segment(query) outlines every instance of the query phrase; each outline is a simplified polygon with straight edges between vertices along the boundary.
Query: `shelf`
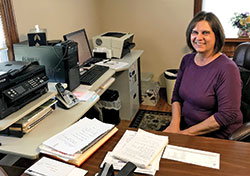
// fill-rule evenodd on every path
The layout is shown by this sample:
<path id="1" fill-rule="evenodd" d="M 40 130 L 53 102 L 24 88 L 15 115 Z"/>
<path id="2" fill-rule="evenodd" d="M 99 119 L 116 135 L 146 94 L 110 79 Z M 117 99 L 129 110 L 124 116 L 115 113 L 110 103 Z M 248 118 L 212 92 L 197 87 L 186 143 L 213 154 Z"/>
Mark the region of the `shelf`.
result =
<path id="1" fill-rule="evenodd" d="M 47 93 L 38 98 L 30 103 L 26 105 L 17 111 L 13 113 L 1 120 L 0 121 L 0 131 L 5 129 L 17 121 L 22 118 L 29 113 L 47 101 L 52 98 L 55 97 L 56 93 L 57 92 L 47 92 Z"/>
<path id="2" fill-rule="evenodd" d="M 222 53 L 226 54 L 228 57 L 233 58 L 234 52 L 237 46 L 242 43 L 246 42 L 250 42 L 250 38 L 226 38 L 225 40 L 225 44 L 222 50 Z"/>

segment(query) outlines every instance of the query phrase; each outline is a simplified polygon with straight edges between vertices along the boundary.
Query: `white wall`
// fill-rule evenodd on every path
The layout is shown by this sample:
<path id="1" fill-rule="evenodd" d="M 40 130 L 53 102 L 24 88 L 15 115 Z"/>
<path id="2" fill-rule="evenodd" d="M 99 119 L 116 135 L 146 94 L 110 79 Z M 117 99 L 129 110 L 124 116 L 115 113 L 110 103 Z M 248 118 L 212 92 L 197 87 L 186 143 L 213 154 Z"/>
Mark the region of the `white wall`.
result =
<path id="1" fill-rule="evenodd" d="M 102 32 L 111 31 L 122 31 L 135 33 L 134 40 L 136 44 L 136 49 L 145 50 L 141 58 L 141 68 L 143 72 L 150 72 L 154 74 L 154 80 L 159 80 L 165 87 L 165 82 L 163 77 L 163 73 L 166 69 L 173 68 L 178 68 L 181 58 L 188 50 L 186 46 L 185 33 L 186 28 L 193 15 L 193 0 L 107 0 L 13 0 L 14 7 L 19 35 L 21 40 L 27 39 L 26 35 L 30 28 L 33 28 L 35 24 L 39 24 L 43 28 L 47 28 L 48 34 L 48 39 L 61 39 L 64 34 L 85 27 L 89 38 Z"/>

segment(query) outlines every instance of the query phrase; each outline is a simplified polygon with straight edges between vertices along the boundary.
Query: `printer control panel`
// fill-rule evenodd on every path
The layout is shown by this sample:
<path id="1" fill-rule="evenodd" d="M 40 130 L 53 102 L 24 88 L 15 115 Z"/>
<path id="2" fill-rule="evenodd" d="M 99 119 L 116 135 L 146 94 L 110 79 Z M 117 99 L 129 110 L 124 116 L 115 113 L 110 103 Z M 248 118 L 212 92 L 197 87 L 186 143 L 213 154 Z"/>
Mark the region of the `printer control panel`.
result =
<path id="1" fill-rule="evenodd" d="M 12 101 L 14 101 L 28 94 L 34 90 L 48 83 L 48 77 L 44 75 L 39 75 L 35 77 L 34 77 L 19 84 L 13 87 L 7 89 L 3 91 L 3 94 L 7 97 Z"/>

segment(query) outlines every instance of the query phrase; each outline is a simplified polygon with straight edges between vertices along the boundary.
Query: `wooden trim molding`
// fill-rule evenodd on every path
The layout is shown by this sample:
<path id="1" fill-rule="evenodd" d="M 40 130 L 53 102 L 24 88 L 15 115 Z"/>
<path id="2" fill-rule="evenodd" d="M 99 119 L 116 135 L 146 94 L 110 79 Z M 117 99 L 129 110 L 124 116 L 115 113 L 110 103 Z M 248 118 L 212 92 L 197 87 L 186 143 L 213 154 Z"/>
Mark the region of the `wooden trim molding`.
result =
<path id="1" fill-rule="evenodd" d="M 16 25 L 15 19 L 14 15 L 13 10 L 12 0 L 0 0 L 0 11 L 4 28 L 5 35 L 6 39 L 6 44 L 8 48 L 8 52 L 9 60 L 14 60 L 13 44 L 19 42 L 19 38 Z"/>
<path id="2" fill-rule="evenodd" d="M 194 16 L 199 12 L 202 10 L 202 0 L 194 0 Z"/>

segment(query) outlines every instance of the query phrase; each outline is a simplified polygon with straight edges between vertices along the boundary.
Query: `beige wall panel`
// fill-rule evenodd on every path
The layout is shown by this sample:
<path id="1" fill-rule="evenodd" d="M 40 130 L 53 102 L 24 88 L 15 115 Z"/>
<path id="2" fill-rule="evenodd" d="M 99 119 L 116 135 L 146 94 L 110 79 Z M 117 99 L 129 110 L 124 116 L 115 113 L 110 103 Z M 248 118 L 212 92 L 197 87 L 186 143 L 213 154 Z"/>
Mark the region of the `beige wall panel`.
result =
<path id="1" fill-rule="evenodd" d="M 178 68 L 181 59 L 184 54 L 190 50 L 186 47 L 185 32 L 186 28 L 193 15 L 193 0 L 120 0 L 102 0 L 100 4 L 102 8 L 100 8 L 101 14 L 101 26 L 103 32 L 113 30 L 131 32 L 135 34 L 134 39 L 136 43 L 136 48 L 144 50 L 144 54 L 142 55 L 141 66 L 143 72 L 149 72 L 154 73 L 154 80 L 160 81 L 162 86 L 166 85 L 163 77 L 163 73 L 166 69 L 173 68 Z"/>
<path id="2" fill-rule="evenodd" d="M 135 34 L 134 39 L 136 45 L 136 49 L 144 50 L 141 60 L 141 68 L 143 72 L 150 72 L 154 74 L 154 81 L 160 81 L 162 86 L 165 86 L 165 81 L 163 76 L 164 70 L 172 68 L 178 68 L 181 59 L 184 54 L 189 51 L 186 46 L 185 37 L 185 31 L 187 26 L 193 15 L 193 0 L 13 0 L 14 7 L 19 35 L 21 40 L 27 39 L 27 32 L 37 24 L 42 28 L 47 28 L 48 39 L 62 39 L 63 34 L 85 27 L 90 40 L 92 36 L 108 31 L 120 31 L 131 32 Z"/>
<path id="3" fill-rule="evenodd" d="M 96 2 L 99 0 L 13 0 L 13 3 L 20 40 L 27 40 L 27 34 L 31 28 L 33 28 L 37 24 L 42 28 L 47 28 L 47 38 L 50 40 L 58 39 L 62 39 L 62 36 L 67 33 L 83 28 L 86 28 L 87 33 L 89 36 L 93 36 L 93 34 L 99 33 L 100 26 L 98 13 L 96 11 L 98 3 Z"/>

